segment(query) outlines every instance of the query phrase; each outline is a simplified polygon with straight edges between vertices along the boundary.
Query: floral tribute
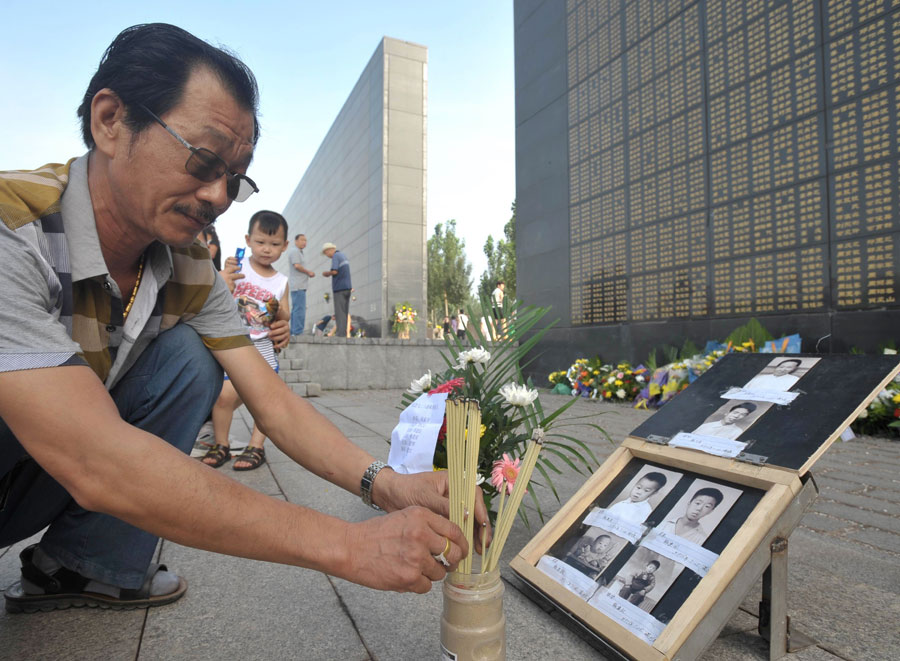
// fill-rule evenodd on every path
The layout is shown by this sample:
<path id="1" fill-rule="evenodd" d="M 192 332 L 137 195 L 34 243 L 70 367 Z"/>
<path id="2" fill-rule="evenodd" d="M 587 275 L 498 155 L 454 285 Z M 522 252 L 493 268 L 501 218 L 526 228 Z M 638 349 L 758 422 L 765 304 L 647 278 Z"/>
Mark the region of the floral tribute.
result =
<path id="1" fill-rule="evenodd" d="M 392 316 L 392 331 L 396 333 L 407 333 L 414 328 L 418 314 L 416 310 L 407 302 L 403 302 L 395 305 L 394 312 Z"/>
<path id="2" fill-rule="evenodd" d="M 559 417 L 575 402 L 570 400 L 552 412 L 545 412 L 532 381 L 523 377 L 521 367 L 524 356 L 533 348 L 552 324 L 540 329 L 533 328 L 549 309 L 521 305 L 509 316 L 508 333 L 492 344 L 490 339 L 482 334 L 478 324 L 470 323 L 466 329 L 467 337 L 463 340 L 453 335 L 446 336 L 443 357 L 447 367 L 442 373 L 428 373 L 413 381 L 403 396 L 401 405 L 404 409 L 424 392 L 447 392 L 450 400 L 475 400 L 480 410 L 476 470 L 491 517 L 495 517 L 501 490 L 492 479 L 496 461 L 507 459 L 514 464 L 518 460 L 524 461 L 536 429 L 541 433 L 540 454 L 536 456 L 534 487 L 548 487 L 556 495 L 551 476 L 562 472 L 561 467 L 568 467 L 580 473 L 588 473 L 600 463 L 585 443 L 566 433 L 566 427 L 585 425 L 602 431 L 599 426 L 571 417 L 561 424 Z M 433 461 L 436 470 L 448 468 L 447 418 L 439 434 Z M 541 508 L 534 489 L 529 488 L 528 493 L 542 518 Z M 489 301 L 481 301 L 482 314 L 491 315 Z M 524 510 L 517 507 L 511 511 L 525 518 Z M 469 310 L 470 319 L 477 318 L 476 310 Z"/>
<path id="3" fill-rule="evenodd" d="M 854 432 L 861 434 L 881 434 L 890 430 L 900 434 L 900 375 L 882 389 L 865 410 L 862 411 L 852 425 Z"/>

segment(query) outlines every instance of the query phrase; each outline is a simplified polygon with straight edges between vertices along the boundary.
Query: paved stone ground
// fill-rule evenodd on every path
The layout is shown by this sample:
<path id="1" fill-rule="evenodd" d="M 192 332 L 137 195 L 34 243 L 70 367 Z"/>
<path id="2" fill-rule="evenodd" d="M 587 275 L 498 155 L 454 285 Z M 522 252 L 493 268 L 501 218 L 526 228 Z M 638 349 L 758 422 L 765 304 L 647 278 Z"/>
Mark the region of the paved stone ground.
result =
<path id="1" fill-rule="evenodd" d="M 178 603 L 149 611 L 117 612 L 78 609 L 38 615 L 0 615 L 0 660 L 55 659 L 155 660 L 160 659 L 272 659 L 401 660 L 437 657 L 441 600 L 439 587 L 424 596 L 381 593 L 307 570 L 221 556 L 162 541 L 160 559 L 189 579 L 189 593 Z M 790 656 L 798 661 L 845 659 L 879 661 L 900 656 L 900 443 L 887 439 L 866 437 L 833 446 L 812 470 L 822 493 L 791 538 L 789 610 L 794 627 L 817 638 L 819 644 Z M 508 567 L 505 571 L 508 659 L 595 659 L 604 657 L 518 591 Z M 265 493 L 355 521 L 375 515 L 352 496 L 316 478 L 270 446 L 269 463 L 258 471 L 226 473 Z M 400 391 L 332 391 L 310 401 L 357 443 L 383 459 L 388 452 L 385 440 L 396 423 Z M 757 586 L 702 658 L 707 661 L 768 659 L 766 646 L 756 633 Z M 584 428 L 577 435 L 591 445 L 601 462 L 648 413 L 605 403 L 578 401 L 566 417 L 587 416 L 604 427 L 613 440 Z M 30 539 L 0 551 L 0 589 L 18 579 L 18 552 Z M 503 555 L 507 562 L 535 533 L 517 523 Z M 582 485 L 584 477 L 568 474 L 556 482 L 563 503 Z M 249 418 L 242 409 L 231 430 L 239 442 L 249 440 Z M 560 506 L 544 492 L 541 502 L 547 515 Z M 545 395 L 541 399 L 548 408 L 564 403 L 565 397 Z"/>

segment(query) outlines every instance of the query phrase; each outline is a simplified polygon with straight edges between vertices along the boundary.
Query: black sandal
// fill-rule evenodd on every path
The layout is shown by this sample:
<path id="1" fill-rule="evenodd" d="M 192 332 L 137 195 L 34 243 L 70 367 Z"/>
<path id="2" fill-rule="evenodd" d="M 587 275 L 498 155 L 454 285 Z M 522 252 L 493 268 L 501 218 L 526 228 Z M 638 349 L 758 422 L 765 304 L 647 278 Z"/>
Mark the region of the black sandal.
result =
<path id="1" fill-rule="evenodd" d="M 242 453 L 235 458 L 235 463 L 232 470 L 239 471 L 254 470 L 266 462 L 264 448 L 249 446 L 242 451 Z M 235 464 L 242 461 L 250 464 L 249 466 L 239 467 Z"/>
<path id="2" fill-rule="evenodd" d="M 151 581 L 158 571 L 167 571 L 167 566 L 153 563 L 149 566 L 142 586 L 137 589 L 121 589 L 118 598 L 103 594 L 83 591 L 91 580 L 71 570 L 61 567 L 49 575 L 37 568 L 33 561 L 35 544 L 25 548 L 20 554 L 22 565 L 21 571 L 23 579 L 43 590 L 43 594 L 30 594 L 25 592 L 21 581 L 15 582 L 4 594 L 6 611 L 10 613 L 31 613 L 64 609 L 72 607 L 87 607 L 120 610 L 129 610 L 152 607 L 171 603 L 181 598 L 187 590 L 187 582 L 180 576 L 178 588 L 167 595 L 150 596 Z"/>
<path id="3" fill-rule="evenodd" d="M 202 463 L 213 468 L 218 468 L 231 459 L 230 447 L 219 444 L 215 444 L 199 459 Z M 203 460 L 212 459 L 211 463 Z"/>

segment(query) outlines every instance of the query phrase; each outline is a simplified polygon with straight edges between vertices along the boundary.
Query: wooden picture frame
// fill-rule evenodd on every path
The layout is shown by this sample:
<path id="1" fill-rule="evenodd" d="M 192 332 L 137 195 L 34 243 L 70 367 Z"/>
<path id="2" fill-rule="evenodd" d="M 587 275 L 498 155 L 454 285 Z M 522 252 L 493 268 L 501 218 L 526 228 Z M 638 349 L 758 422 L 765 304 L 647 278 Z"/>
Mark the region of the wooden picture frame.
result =
<path id="1" fill-rule="evenodd" d="M 732 584 L 751 587 L 758 575 L 747 581 L 747 564 L 776 534 L 787 537 L 814 496 L 805 477 L 812 465 L 868 403 L 900 370 L 898 356 L 821 356 L 812 362 L 793 390 L 801 392 L 789 406 L 776 405 L 750 427 L 756 437 L 750 447 L 766 449 L 779 463 L 770 463 L 767 456 L 747 452 L 740 458 L 719 457 L 696 450 L 666 445 L 668 440 L 682 429 L 693 429 L 722 405 L 722 392 L 748 382 L 757 373 L 771 373 L 772 355 L 728 356 L 631 434 L 509 564 L 526 583 L 622 657 L 644 661 L 667 661 L 675 658 L 686 643 L 695 651 L 711 643 L 727 620 L 713 610 L 726 602 L 735 608 L 744 595 L 727 594 Z M 585 517 L 598 507 L 606 507 L 612 492 L 619 493 L 645 465 L 683 473 L 686 478 L 708 480 L 741 490 L 747 502 L 724 515 L 719 526 L 703 544 L 719 554 L 704 576 L 677 577 L 671 588 L 682 583 L 663 609 L 666 592 L 654 603 L 652 615 L 664 610 L 663 627 L 652 640 L 591 605 L 587 600 L 537 567 L 547 557 L 566 562 L 561 553 L 567 540 L 583 534 Z M 672 492 L 656 505 L 646 522 L 654 526 L 673 506 L 680 493 Z M 827 413 L 809 417 L 811 398 L 827 398 L 829 405 Z M 650 526 L 644 526 L 644 537 L 623 552 L 624 561 L 644 545 Z M 615 560 L 596 579 L 600 591 L 616 568 Z M 852 373 L 850 389 L 833 375 L 849 368 Z M 772 429 L 785 428 L 790 435 L 771 439 Z M 809 418 L 806 427 L 794 418 L 798 415 Z M 716 626 L 702 626 L 715 619 Z"/>

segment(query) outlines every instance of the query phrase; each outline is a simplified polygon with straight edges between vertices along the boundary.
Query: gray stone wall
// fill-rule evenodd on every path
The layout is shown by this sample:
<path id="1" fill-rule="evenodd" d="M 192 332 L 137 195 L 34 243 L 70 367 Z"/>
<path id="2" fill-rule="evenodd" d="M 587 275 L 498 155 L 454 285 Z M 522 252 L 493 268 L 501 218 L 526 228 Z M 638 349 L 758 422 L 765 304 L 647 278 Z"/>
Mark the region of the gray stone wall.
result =
<path id="1" fill-rule="evenodd" d="M 283 378 L 290 383 L 296 380 L 291 378 L 291 372 L 302 371 L 304 377 L 300 381 L 308 380 L 319 384 L 323 390 L 408 388 L 412 380 L 420 378 L 426 371 L 431 370 L 433 374 L 443 372 L 447 366 L 440 352 L 446 346 L 443 340 L 400 340 L 392 338 L 352 338 L 348 339 L 307 336 L 295 337 L 279 358 Z"/>
<path id="2" fill-rule="evenodd" d="M 307 234 L 306 265 L 318 274 L 309 282 L 306 324 L 307 329 L 325 314 L 333 314 L 333 303 L 323 295 L 331 292 L 331 280 L 320 276 L 331 264 L 320 252 L 324 242 L 334 242 L 349 258 L 354 291 L 350 309 L 355 324 L 363 327 L 370 338 L 390 335 L 390 316 L 396 303 L 409 301 L 425 320 L 426 290 L 426 159 L 427 47 L 385 37 L 376 49 L 285 208 L 291 239 L 298 233 Z M 285 257 L 277 265 L 286 272 Z"/>

